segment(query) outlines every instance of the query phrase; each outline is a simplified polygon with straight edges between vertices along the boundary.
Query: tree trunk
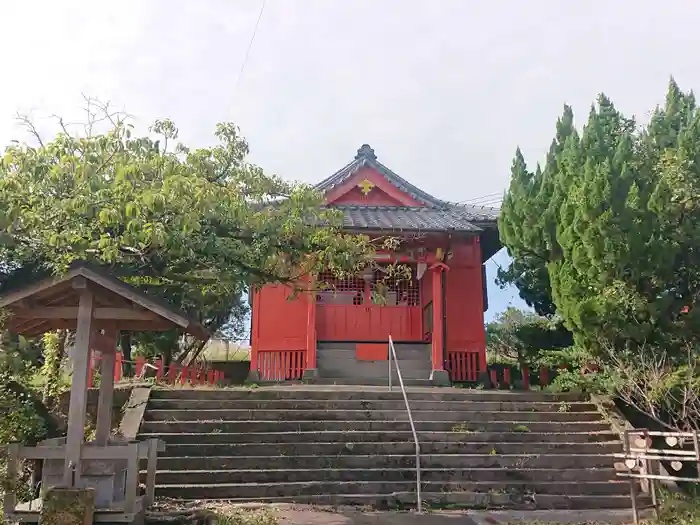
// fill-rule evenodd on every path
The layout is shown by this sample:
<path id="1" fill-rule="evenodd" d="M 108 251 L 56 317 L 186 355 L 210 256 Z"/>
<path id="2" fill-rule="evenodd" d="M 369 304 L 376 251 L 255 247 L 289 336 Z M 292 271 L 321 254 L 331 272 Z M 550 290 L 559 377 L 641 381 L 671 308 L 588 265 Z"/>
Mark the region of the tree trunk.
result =
<path id="1" fill-rule="evenodd" d="M 123 365 L 123 373 L 124 377 L 133 377 L 135 370 L 131 362 L 132 360 L 132 347 L 131 332 L 120 332 L 120 346 L 122 354 L 123 360 L 122 359 Z"/>
<path id="2" fill-rule="evenodd" d="M 173 351 L 172 347 L 168 347 L 167 349 L 164 349 L 161 355 L 161 358 L 163 362 L 163 366 L 166 368 L 169 366 L 173 359 Z"/>

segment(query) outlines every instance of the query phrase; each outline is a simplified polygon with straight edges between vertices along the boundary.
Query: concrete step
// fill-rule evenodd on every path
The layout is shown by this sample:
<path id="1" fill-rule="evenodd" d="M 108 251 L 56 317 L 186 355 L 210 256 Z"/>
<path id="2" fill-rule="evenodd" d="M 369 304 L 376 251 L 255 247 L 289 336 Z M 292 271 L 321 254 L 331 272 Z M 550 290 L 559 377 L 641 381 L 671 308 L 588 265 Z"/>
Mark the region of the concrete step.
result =
<path id="1" fill-rule="evenodd" d="M 362 469 L 382 468 L 405 469 L 415 468 L 415 458 L 414 449 L 410 453 L 401 455 L 391 454 L 380 456 L 374 454 L 360 455 L 309 455 L 308 447 L 305 454 L 293 457 L 285 456 L 246 456 L 242 455 L 158 457 L 158 468 L 164 470 L 218 470 L 245 469 L 252 470 L 261 468 L 270 469 Z M 611 468 L 614 462 L 610 456 L 595 454 L 573 454 L 562 453 L 543 455 L 535 453 L 515 454 L 486 454 L 421 454 L 421 462 L 422 468 L 445 469 L 490 468 L 517 469 L 529 468 L 566 469 L 582 469 Z"/>
<path id="2" fill-rule="evenodd" d="M 397 469 L 372 468 L 374 469 L 304 469 L 246 470 L 158 470 L 156 478 L 157 485 L 205 484 L 294 483 L 308 483 L 320 480 L 329 482 L 398 481 L 416 481 L 416 470 L 411 468 Z M 451 469 L 427 469 L 421 469 L 421 481 L 426 482 L 454 481 L 465 482 L 506 482 L 510 481 L 533 482 L 577 482 L 582 483 L 615 481 L 615 470 L 611 468 L 597 469 L 573 469 L 567 470 L 535 469 L 510 470 L 501 468 Z"/>
<path id="3" fill-rule="evenodd" d="M 168 410 L 210 410 L 233 409 L 262 411 L 267 410 L 289 410 L 293 411 L 304 410 L 405 410 L 404 399 L 386 400 L 330 400 L 284 399 L 257 400 L 253 399 L 179 399 L 157 398 L 149 401 L 149 409 Z M 554 412 L 596 412 L 595 404 L 587 402 L 574 402 L 570 403 L 560 402 L 476 401 L 470 400 L 460 401 L 410 400 L 411 410 L 420 411 L 444 411 L 489 412 L 495 411 Z"/>
<path id="4" fill-rule="evenodd" d="M 347 378 L 322 375 L 315 380 L 316 385 L 339 386 L 365 386 L 386 387 L 388 381 L 386 377 L 360 378 L 347 377 Z M 424 379 L 412 378 L 403 376 L 404 387 L 431 387 L 433 382 L 429 379 L 430 373 L 429 372 L 424 375 Z M 396 389 L 400 392 L 398 378 L 393 383 Z M 320 370 L 318 374 L 323 374 Z"/>
<path id="5" fill-rule="evenodd" d="M 380 494 L 415 491 L 416 487 L 415 481 L 386 481 L 342 482 L 316 481 L 317 482 L 281 483 L 224 483 L 205 485 L 198 484 L 158 485 L 155 495 L 181 499 L 260 499 L 285 497 L 293 494 L 299 496 L 335 494 Z M 465 482 L 422 482 L 422 489 L 428 492 L 444 493 L 455 492 L 475 492 L 479 493 L 499 492 L 523 495 L 529 494 L 574 495 L 626 495 L 629 491 L 629 484 L 625 481 L 590 482 L 586 483 L 569 482 Z"/>
<path id="6" fill-rule="evenodd" d="M 563 495 L 549 494 L 525 495 L 490 492 L 422 492 L 422 498 L 426 508 L 443 509 L 484 509 L 503 508 L 528 510 L 540 509 L 630 509 L 630 499 L 628 495 Z M 332 506 L 347 506 L 370 507 L 381 509 L 415 508 L 416 497 L 415 490 L 380 494 L 335 494 L 300 496 L 287 496 L 272 498 L 225 498 L 234 503 L 250 502 L 291 503 Z M 206 496 L 206 490 L 188 495 L 187 489 L 182 490 L 182 486 L 165 486 L 156 490 L 156 496 L 170 497 L 169 494 L 182 494 L 181 499 L 189 500 L 196 499 L 218 499 L 212 496 Z M 640 499 L 640 507 L 648 505 L 648 501 Z"/>
<path id="7" fill-rule="evenodd" d="M 229 455 L 254 456 L 298 456 L 311 453 L 324 456 L 333 455 L 367 455 L 371 454 L 404 455 L 415 452 L 415 443 L 411 442 L 335 443 L 281 443 L 273 445 L 261 443 L 214 444 L 170 444 L 159 457 L 205 456 L 225 456 Z M 617 441 L 593 443 L 506 443 L 502 442 L 490 443 L 472 443 L 434 442 L 421 444 L 421 454 L 522 454 L 526 453 L 553 454 L 613 454 L 622 450 L 621 444 Z"/>
<path id="8" fill-rule="evenodd" d="M 216 432 L 206 433 L 166 433 L 140 434 L 139 439 L 158 438 L 169 444 L 227 444 L 252 442 L 273 444 L 280 443 L 308 443 L 323 442 L 327 443 L 388 442 L 406 442 L 414 439 L 411 431 L 386 432 L 366 431 L 313 431 L 311 432 L 250 432 L 245 434 Z M 472 442 L 492 443 L 497 442 L 542 443 L 562 442 L 577 443 L 586 443 L 617 440 L 618 435 L 609 431 L 598 432 L 556 433 L 512 432 L 493 433 L 485 432 L 419 432 L 418 437 L 420 442 L 453 442 L 457 443 Z"/>
<path id="9" fill-rule="evenodd" d="M 230 433 L 264 432 L 361 431 L 411 431 L 409 421 L 375 421 L 366 419 L 359 421 L 324 420 L 308 421 L 262 421 L 258 420 L 248 421 L 222 421 L 218 420 L 196 421 L 179 421 L 175 420 L 163 421 L 143 421 L 141 425 L 141 433 L 209 433 L 213 432 Z M 415 421 L 416 431 L 427 432 L 448 432 L 470 426 L 483 432 L 512 432 L 520 429 L 525 433 L 525 428 L 533 433 L 593 432 L 610 431 L 609 425 L 601 421 L 585 422 L 556 422 L 504 421 L 472 423 L 467 418 L 450 421 Z M 196 417 L 196 413 L 190 413 L 189 418 Z"/>
<path id="10" fill-rule="evenodd" d="M 147 421 L 166 421 L 171 420 L 182 421 L 191 420 L 195 415 L 198 421 L 251 421 L 255 420 L 278 421 L 345 421 L 349 420 L 358 421 L 366 420 L 375 421 L 408 421 L 408 410 L 372 410 L 368 408 L 361 410 L 286 410 L 282 409 L 264 410 L 232 409 L 183 409 L 149 409 L 145 415 Z M 545 422 L 549 423 L 570 422 L 589 422 L 602 420 L 598 412 L 548 412 L 502 411 L 438 410 L 411 410 L 413 421 L 461 421 L 468 425 L 489 422 Z"/>
<path id="11" fill-rule="evenodd" d="M 403 395 L 396 384 L 391 392 L 385 387 L 373 387 L 369 385 L 345 385 L 333 386 L 285 385 L 254 388 L 226 388 L 176 388 L 172 389 L 154 388 L 151 392 L 151 399 L 206 399 L 229 400 L 318 400 L 322 401 L 367 400 L 403 400 Z M 588 398 L 582 394 L 564 393 L 523 392 L 451 388 L 417 387 L 408 389 L 407 395 L 410 401 L 481 401 L 504 402 L 546 402 L 555 403 L 564 401 L 569 402 L 584 401 Z"/>

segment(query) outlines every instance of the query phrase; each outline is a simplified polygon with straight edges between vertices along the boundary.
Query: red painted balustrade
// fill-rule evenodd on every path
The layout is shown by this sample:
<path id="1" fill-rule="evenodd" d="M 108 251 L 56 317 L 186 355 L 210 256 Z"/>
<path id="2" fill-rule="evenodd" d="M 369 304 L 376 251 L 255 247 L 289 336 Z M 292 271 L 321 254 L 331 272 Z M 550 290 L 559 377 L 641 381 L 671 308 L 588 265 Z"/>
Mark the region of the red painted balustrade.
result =
<path id="1" fill-rule="evenodd" d="M 282 351 L 274 350 L 262 350 L 258 352 L 257 360 L 258 359 L 257 365 L 259 376 L 261 381 L 274 381 L 301 380 L 306 362 L 306 350 L 286 350 Z"/>

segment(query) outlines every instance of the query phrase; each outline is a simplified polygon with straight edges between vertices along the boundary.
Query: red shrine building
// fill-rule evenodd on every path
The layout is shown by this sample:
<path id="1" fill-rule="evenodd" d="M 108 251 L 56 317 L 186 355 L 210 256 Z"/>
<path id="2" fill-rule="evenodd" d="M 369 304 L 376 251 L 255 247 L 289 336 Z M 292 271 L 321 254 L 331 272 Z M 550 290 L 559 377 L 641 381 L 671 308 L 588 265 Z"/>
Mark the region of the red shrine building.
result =
<path id="1" fill-rule="evenodd" d="M 401 239 L 397 252 L 377 254 L 377 264 L 363 274 L 340 280 L 329 274 L 315 277 L 326 286 L 317 286 L 315 292 L 299 294 L 291 299 L 293 291 L 285 285 L 267 285 L 252 294 L 251 363 L 251 380 L 270 381 L 313 379 L 324 382 L 367 384 L 384 384 L 388 375 L 388 339 L 393 339 L 404 380 L 414 383 L 448 384 L 452 381 L 475 381 L 486 368 L 484 314 L 487 306 L 484 263 L 500 248 L 497 226 L 497 209 L 448 202 L 427 194 L 380 163 L 371 147 L 363 144 L 352 162 L 316 185 L 325 195 L 325 205 L 343 211 L 346 230 L 373 236 L 392 236 Z M 382 267 L 394 263 L 410 268 L 411 277 L 388 278 Z"/>

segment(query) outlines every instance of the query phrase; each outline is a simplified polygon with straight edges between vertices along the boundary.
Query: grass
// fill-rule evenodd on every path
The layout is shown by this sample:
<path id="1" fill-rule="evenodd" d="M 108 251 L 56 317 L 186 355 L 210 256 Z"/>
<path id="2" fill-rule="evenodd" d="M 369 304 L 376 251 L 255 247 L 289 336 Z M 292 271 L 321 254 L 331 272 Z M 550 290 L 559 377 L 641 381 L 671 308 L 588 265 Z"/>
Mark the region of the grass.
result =
<path id="1" fill-rule="evenodd" d="M 216 521 L 217 525 L 278 525 L 279 522 L 276 515 L 267 509 L 264 508 L 255 510 L 235 509 L 223 509 L 215 511 Z"/>
<path id="2" fill-rule="evenodd" d="M 200 355 L 200 360 L 213 361 L 250 361 L 250 348 L 233 343 L 219 340 L 213 340 L 208 342 L 206 346 Z"/>

